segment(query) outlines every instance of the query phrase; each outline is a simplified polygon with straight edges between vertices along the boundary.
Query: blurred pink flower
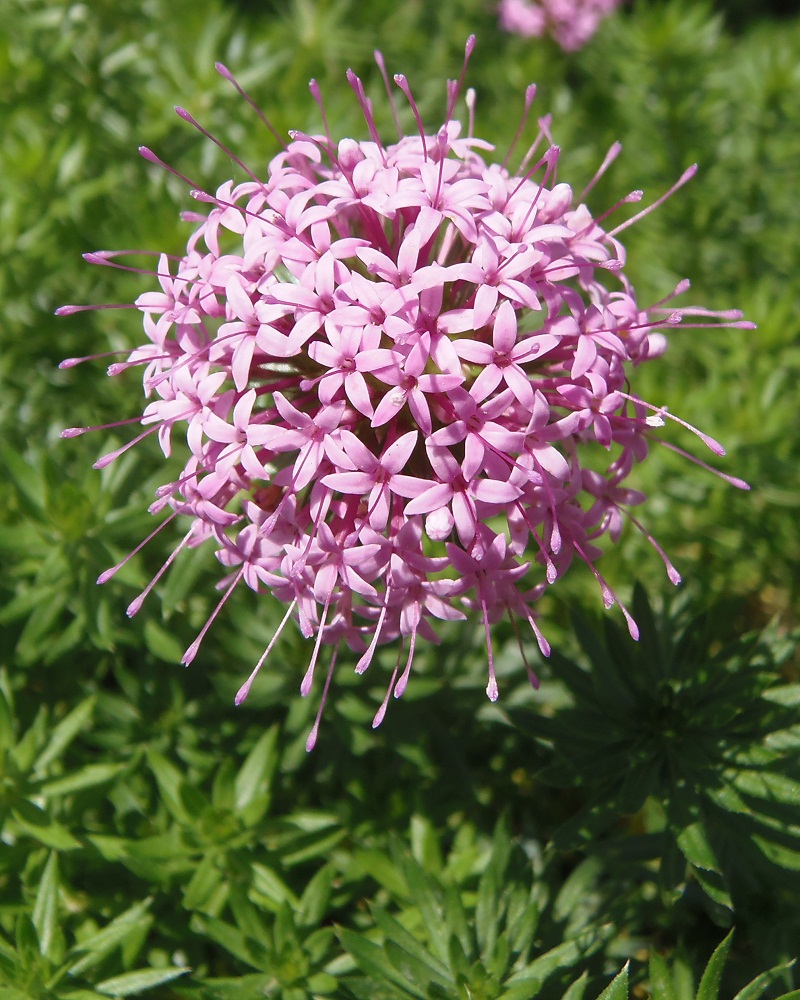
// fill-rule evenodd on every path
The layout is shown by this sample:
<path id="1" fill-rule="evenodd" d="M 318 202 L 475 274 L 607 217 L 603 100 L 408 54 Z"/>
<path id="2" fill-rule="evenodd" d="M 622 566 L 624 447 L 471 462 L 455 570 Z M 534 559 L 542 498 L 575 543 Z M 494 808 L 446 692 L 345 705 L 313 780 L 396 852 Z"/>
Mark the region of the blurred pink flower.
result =
<path id="1" fill-rule="evenodd" d="M 662 199 L 614 229 L 604 230 L 568 185 L 554 182 L 559 154 L 545 118 L 517 173 L 482 158 L 490 145 L 462 132 L 453 115 L 461 84 L 449 83 L 446 118 L 438 132 L 381 141 L 361 81 L 348 73 L 372 138 L 364 141 L 294 133 L 266 172 L 206 194 L 189 182 L 205 212 L 185 215 L 196 226 L 182 257 L 159 256 L 155 272 L 161 291 L 143 293 L 132 307 L 142 312 L 147 342 L 110 367 L 110 375 L 142 367 L 147 405 L 141 418 L 146 431 L 96 462 L 99 468 L 154 431 L 166 456 L 177 445 L 172 432 L 183 429 L 185 465 L 179 478 L 159 488 L 153 510 L 188 517 L 190 530 L 163 568 L 128 608 L 133 615 L 180 549 L 210 542 L 226 570 L 221 601 L 183 659 L 189 664 L 213 620 L 238 584 L 270 593 L 288 607 L 283 623 L 236 699 L 241 702 L 289 618 L 315 643 L 300 691 L 311 691 L 322 646 L 332 647 L 320 712 L 342 644 L 356 652 L 359 674 L 370 668 L 376 648 L 393 642 L 400 650 L 375 726 L 408 683 L 418 639 L 437 642 L 435 623 L 478 614 L 486 629 L 489 698 L 498 696 L 489 626 L 507 616 L 528 622 L 544 655 L 550 651 L 533 615 L 536 600 L 577 558 L 592 569 L 607 606 L 618 599 L 596 568 L 601 536 L 617 540 L 624 518 L 647 534 L 675 583 L 680 578 L 658 545 L 627 509 L 645 497 L 622 484 L 669 416 L 667 409 L 641 401 L 632 388 L 636 366 L 664 353 L 664 329 L 712 322 L 748 328 L 736 312 L 678 311 L 665 303 L 688 287 L 684 281 L 661 302 L 643 309 L 623 272 L 624 251 L 616 236 L 694 175 L 691 167 Z M 85 255 L 94 263 L 122 268 L 122 251 Z M 672 417 L 719 454 L 722 446 Z M 619 153 L 615 143 L 589 188 Z M 419 115 L 404 76 L 394 79 Z M 606 471 L 597 471 L 603 448 L 610 453 Z M 525 103 L 526 120 L 536 91 L 530 86 Z M 64 306 L 61 315 L 93 307 Z M 70 428 L 63 435 L 74 436 L 92 428 Z M 104 583 L 127 559 L 100 576 Z M 307 745 L 316 741 L 319 714 Z M 637 627 L 623 607 L 633 637 Z M 619 204 L 642 198 L 635 191 Z"/>
<path id="2" fill-rule="evenodd" d="M 500 0 L 498 11 L 500 25 L 504 30 L 529 38 L 550 35 L 564 51 L 577 51 L 595 34 L 601 20 L 619 6 L 623 0 Z"/>

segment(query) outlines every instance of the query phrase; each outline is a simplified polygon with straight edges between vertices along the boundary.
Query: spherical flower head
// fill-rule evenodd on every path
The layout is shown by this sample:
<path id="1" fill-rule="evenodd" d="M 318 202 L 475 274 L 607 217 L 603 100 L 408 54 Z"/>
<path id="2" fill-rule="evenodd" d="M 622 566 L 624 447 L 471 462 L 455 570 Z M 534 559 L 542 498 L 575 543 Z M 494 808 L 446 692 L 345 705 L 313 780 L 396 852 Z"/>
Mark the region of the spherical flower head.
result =
<path id="1" fill-rule="evenodd" d="M 573 52 L 583 47 L 596 32 L 601 20 L 621 4 L 622 0 L 501 0 L 498 9 L 499 25 L 506 31 L 528 38 L 540 38 L 546 34 L 552 37 L 564 51 Z"/>
<path id="2" fill-rule="evenodd" d="M 492 150 L 453 119 L 462 81 L 449 83 L 446 117 L 438 132 L 425 132 L 405 77 L 394 77 L 420 127 L 388 144 L 380 138 L 360 79 L 347 75 L 364 113 L 369 140 L 294 133 L 266 171 L 208 193 L 189 183 L 203 210 L 186 215 L 195 226 L 182 257 L 158 256 L 158 289 L 138 296 L 147 341 L 109 371 L 142 368 L 146 403 L 138 437 L 97 462 L 102 467 L 143 437 L 155 432 L 165 455 L 180 451 L 186 460 L 181 476 L 161 487 L 150 510 L 188 519 L 188 531 L 167 563 L 128 610 L 133 614 L 182 548 L 210 542 L 225 570 L 222 599 L 183 660 L 192 661 L 208 628 L 238 584 L 272 595 L 287 607 L 281 626 L 236 699 L 241 703 L 285 625 L 293 618 L 313 646 L 300 691 L 311 692 L 323 646 L 331 649 L 320 713 L 340 648 L 352 650 L 358 674 L 371 667 L 377 647 L 394 644 L 398 657 L 374 726 L 409 683 L 417 643 L 437 641 L 437 624 L 477 615 L 485 627 L 489 698 L 498 698 L 490 626 L 507 617 L 526 621 L 545 656 L 550 649 L 534 617 L 535 600 L 578 559 L 596 576 L 607 606 L 618 599 L 596 567 L 604 535 L 616 542 L 626 519 L 646 533 L 676 583 L 677 571 L 630 510 L 645 497 L 623 483 L 670 414 L 632 391 L 636 366 L 664 353 L 664 331 L 681 323 L 742 325 L 737 314 L 675 309 L 664 301 L 645 309 L 625 277 L 620 232 L 662 201 L 608 231 L 567 184 L 555 181 L 559 153 L 545 118 L 517 170 L 483 156 Z M 123 267 L 114 251 L 87 255 L 94 263 Z M 615 144 L 589 187 L 620 152 Z M 608 452 L 605 472 L 587 459 Z M 533 86 L 526 91 L 524 127 L 534 96 Z M 722 447 L 696 432 L 718 454 Z M 316 742 L 319 714 L 307 746 Z M 637 627 L 623 607 L 633 637 Z M 642 198 L 635 191 L 619 204 Z"/>

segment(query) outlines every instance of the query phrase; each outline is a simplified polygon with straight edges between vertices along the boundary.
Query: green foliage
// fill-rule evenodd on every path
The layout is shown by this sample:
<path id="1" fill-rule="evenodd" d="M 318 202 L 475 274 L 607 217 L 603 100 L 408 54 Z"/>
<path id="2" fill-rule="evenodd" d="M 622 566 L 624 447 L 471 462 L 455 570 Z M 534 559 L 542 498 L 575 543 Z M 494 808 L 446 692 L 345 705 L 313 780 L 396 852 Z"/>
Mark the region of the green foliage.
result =
<path id="1" fill-rule="evenodd" d="M 485 864 L 476 884 L 458 878 L 459 865 L 456 850 L 449 859 L 448 867 L 433 874 L 414 858 L 397 852 L 396 869 L 401 875 L 401 883 L 388 888 L 401 908 L 402 922 L 385 907 L 373 906 L 371 913 L 378 936 L 377 941 L 343 928 L 340 940 L 372 984 L 384 988 L 386 998 L 447 997 L 517 1000 L 534 996 L 547 978 L 586 959 L 598 950 L 611 933 L 590 909 L 574 921 L 568 941 L 551 919 L 548 929 L 544 918 L 548 903 L 548 886 L 542 877 L 527 887 L 531 863 L 511 865 L 512 844 L 506 827 L 497 826 Z"/>
<path id="2" fill-rule="evenodd" d="M 158 1000 L 250 1000 L 254 996 L 538 1000 L 796 1000 L 800 856 L 798 524 L 796 384 L 800 366 L 797 270 L 800 20 L 758 20 L 755 6 L 729 0 L 719 17 L 702 0 L 640 0 L 609 19 L 587 49 L 573 56 L 501 33 L 485 0 L 274 0 L 96 0 L 0 0 L 0 434 L 0 1000 L 64 1000 L 143 995 Z M 137 344 L 141 316 L 126 310 L 55 319 L 52 311 L 63 302 L 131 302 L 151 279 L 84 264 L 79 254 L 101 247 L 179 250 L 189 231 L 176 220 L 189 203 L 183 184 L 135 156 L 142 143 L 201 184 L 216 184 L 235 173 L 222 151 L 190 131 L 171 111 L 179 102 L 257 171 L 277 144 L 212 65 L 225 61 L 282 132 L 321 127 L 307 79 L 318 79 L 334 134 L 365 134 L 343 71 L 350 64 L 365 78 L 381 129 L 393 128 L 371 52 L 379 45 L 390 68 L 408 74 L 426 121 L 437 123 L 444 107 L 443 77 L 457 74 L 468 33 L 479 35 L 467 82 L 478 91 L 476 133 L 496 142 L 501 160 L 518 123 L 525 84 L 538 81 L 537 115 L 552 111 L 562 177 L 581 189 L 616 138 L 625 151 L 590 196 L 597 213 L 635 187 L 654 199 L 694 160 L 699 177 L 624 237 L 642 301 L 658 300 L 685 274 L 693 279 L 692 300 L 723 308 L 739 306 L 760 325 L 756 333 L 725 330 L 677 334 L 663 363 L 641 372 L 640 391 L 726 442 L 725 469 L 752 483 L 748 496 L 657 447 L 637 475 L 650 498 L 645 522 L 688 580 L 680 602 L 665 598 L 661 567 L 645 539 L 628 535 L 602 565 L 610 580 L 643 579 L 632 603 L 643 637 L 635 646 L 612 617 L 598 627 L 577 610 L 597 601 L 595 582 L 577 568 L 542 601 L 543 626 L 559 651 L 537 667 L 543 686 L 529 690 L 511 628 L 497 626 L 498 707 L 484 702 L 486 655 L 479 629 L 452 628 L 440 648 L 419 649 L 410 688 L 376 733 L 368 725 L 385 688 L 388 653 L 362 679 L 340 664 L 315 753 L 307 759 L 303 745 L 317 706 L 295 694 L 310 650 L 287 630 L 246 705 L 233 710 L 233 694 L 271 637 L 280 612 L 250 594 L 231 602 L 190 672 L 175 665 L 213 607 L 214 559 L 202 550 L 183 552 L 141 615 L 128 622 L 123 610 L 156 573 L 181 536 L 168 527 L 100 589 L 97 574 L 120 562 L 156 525 L 146 512 L 164 460 L 145 446 L 99 473 L 90 462 L 129 440 L 123 428 L 76 441 L 58 441 L 61 428 L 124 419 L 142 408 L 135 378 L 105 379 L 102 364 L 58 371 L 60 359 Z"/>
<path id="3" fill-rule="evenodd" d="M 634 841 L 638 860 L 659 860 L 662 889 L 673 893 L 685 889 L 686 873 L 718 907 L 732 909 L 731 893 L 753 893 L 769 878 L 779 891 L 797 892 L 800 857 L 798 738 L 796 706 L 800 703 L 800 683 L 786 683 L 781 672 L 796 647 L 797 635 L 783 636 L 774 628 L 726 643 L 729 608 L 721 604 L 693 618 L 685 607 L 676 615 L 654 616 L 642 588 L 636 589 L 632 610 L 642 631 L 639 643 L 633 645 L 620 627 L 606 618 L 602 641 L 576 613 L 573 626 L 590 669 L 557 655 L 552 668 L 569 693 L 569 702 L 548 719 L 535 720 L 536 739 L 548 741 L 556 759 L 539 774 L 541 780 L 562 786 L 577 785 L 587 791 L 582 807 L 554 832 L 555 843 L 562 848 L 597 850 L 629 859 Z M 624 836 L 599 839 L 627 816 L 631 818 Z"/>

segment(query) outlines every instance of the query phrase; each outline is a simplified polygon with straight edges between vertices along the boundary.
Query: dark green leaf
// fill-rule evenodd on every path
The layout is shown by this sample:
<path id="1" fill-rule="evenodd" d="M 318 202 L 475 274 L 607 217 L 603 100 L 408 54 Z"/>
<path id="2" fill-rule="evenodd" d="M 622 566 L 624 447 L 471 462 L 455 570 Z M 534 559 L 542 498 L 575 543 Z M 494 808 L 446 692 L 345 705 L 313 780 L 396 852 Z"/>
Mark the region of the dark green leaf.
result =
<path id="1" fill-rule="evenodd" d="M 38 936 L 40 950 L 43 955 L 56 965 L 61 961 L 63 954 L 63 936 L 60 932 L 58 909 L 58 900 L 60 885 L 58 855 L 51 851 L 42 873 L 32 915 L 32 920 Z"/>
<path id="2" fill-rule="evenodd" d="M 597 998 L 597 1000 L 628 1000 L 628 968 L 627 964 Z"/>
<path id="3" fill-rule="evenodd" d="M 718 1000 L 721 978 L 731 945 L 734 932 L 730 932 L 715 950 L 710 959 L 702 976 L 698 990 L 696 1000 Z"/>
<path id="4" fill-rule="evenodd" d="M 137 996 L 146 991 L 185 975 L 192 970 L 186 967 L 169 967 L 164 969 L 146 968 L 132 971 L 103 981 L 95 986 L 98 992 L 111 997 L 122 997 Z"/>

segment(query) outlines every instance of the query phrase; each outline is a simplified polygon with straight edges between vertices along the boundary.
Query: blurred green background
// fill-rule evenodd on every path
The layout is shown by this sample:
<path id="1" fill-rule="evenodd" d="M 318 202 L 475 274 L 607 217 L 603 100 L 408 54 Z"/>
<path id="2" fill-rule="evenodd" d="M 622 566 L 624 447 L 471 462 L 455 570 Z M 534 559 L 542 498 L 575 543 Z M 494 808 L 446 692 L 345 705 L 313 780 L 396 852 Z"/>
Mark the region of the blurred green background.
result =
<path id="1" fill-rule="evenodd" d="M 492 4 L 481 0 L 337 0 L 93 0 L 0 0 L 0 560 L 0 1000 L 112 996 L 193 997 L 596 997 L 630 959 L 630 981 L 616 978 L 607 997 L 709 998 L 724 964 L 722 996 L 750 997 L 779 995 L 797 984 L 786 964 L 800 953 L 800 795 L 796 634 L 798 624 L 800 292 L 800 17 L 784 6 L 661 0 L 624 5 L 579 54 L 500 33 Z M 363 138 L 365 126 L 343 73 L 350 66 L 362 76 L 388 136 L 392 122 L 371 53 L 380 47 L 392 72 L 405 72 L 431 130 L 444 115 L 444 79 L 459 74 L 467 35 L 479 38 L 466 81 L 478 91 L 476 132 L 504 153 L 520 119 L 525 85 L 538 82 L 537 114 L 552 113 L 561 177 L 580 191 L 617 138 L 624 152 L 589 197 L 596 214 L 636 187 L 653 201 L 694 161 L 699 176 L 625 236 L 629 273 L 643 304 L 660 299 L 684 276 L 693 280 L 687 303 L 742 309 L 758 330 L 677 330 L 664 360 L 637 373 L 639 394 L 701 427 L 729 448 L 721 467 L 752 484 L 746 495 L 661 448 L 635 474 L 649 498 L 643 518 L 685 577 L 676 595 L 648 543 L 631 533 L 603 560 L 603 574 L 628 598 L 636 584 L 645 637 L 636 648 L 602 610 L 593 578 L 576 567 L 542 602 L 542 626 L 557 650 L 538 693 L 529 692 L 510 628 L 497 629 L 502 700 L 492 708 L 484 700 L 485 649 L 477 626 L 447 631 L 441 648 L 420 652 L 409 690 L 375 733 L 368 724 L 382 695 L 389 652 L 362 681 L 340 669 L 314 755 L 302 748 L 317 705 L 297 695 L 309 648 L 289 630 L 249 700 L 234 710 L 232 699 L 282 615 L 267 598 L 238 593 L 186 672 L 177 663 L 214 605 L 215 559 L 203 550 L 186 555 L 132 622 L 123 613 L 180 537 L 157 540 L 102 589 L 94 581 L 153 529 L 146 509 L 163 475 L 161 455 L 146 443 L 100 474 L 90 464 L 125 437 L 58 438 L 62 427 L 119 420 L 142 410 L 136 375 L 108 380 L 102 363 L 59 371 L 61 358 L 135 346 L 142 338 L 134 310 L 53 316 L 61 303 L 131 302 L 149 279 L 83 263 L 81 252 L 137 247 L 181 253 L 190 230 L 178 213 L 193 206 L 182 183 L 136 155 L 142 144 L 202 185 L 236 176 L 227 157 L 173 114 L 179 103 L 257 172 L 266 170 L 276 142 L 213 65 L 222 60 L 265 110 L 278 132 L 321 129 L 307 81 L 318 80 L 333 133 Z M 702 969 L 732 926 L 736 931 L 701 984 Z"/>

